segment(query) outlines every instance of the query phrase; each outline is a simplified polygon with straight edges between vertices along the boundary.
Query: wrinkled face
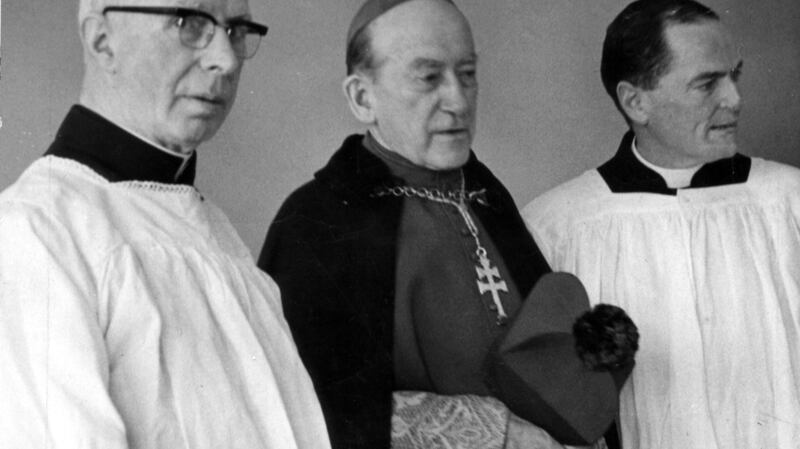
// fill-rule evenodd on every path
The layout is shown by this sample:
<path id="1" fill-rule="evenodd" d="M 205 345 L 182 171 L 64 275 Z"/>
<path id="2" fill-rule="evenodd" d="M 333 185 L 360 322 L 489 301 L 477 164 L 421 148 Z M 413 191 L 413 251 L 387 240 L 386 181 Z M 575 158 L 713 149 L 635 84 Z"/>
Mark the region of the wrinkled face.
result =
<path id="1" fill-rule="evenodd" d="M 224 120 L 234 103 L 242 62 L 235 55 L 225 32 L 220 27 L 216 28 L 212 41 L 203 49 L 188 48 L 181 43 L 175 17 L 132 13 L 107 13 L 112 30 L 110 38 L 116 42 L 115 53 L 118 64 L 114 88 L 119 97 L 117 104 L 124 125 L 161 145 L 179 151 L 190 151 L 200 143 L 212 137 Z M 175 6 L 202 10 L 211 14 L 221 25 L 234 18 L 249 18 L 248 0 L 150 0 L 131 2 L 125 4 L 153 6 Z"/>
<path id="2" fill-rule="evenodd" d="M 704 21 L 699 23 L 670 25 L 666 30 L 667 41 L 672 51 L 673 59 L 669 72 L 661 77 L 656 88 L 645 93 L 651 106 L 646 129 L 659 157 L 655 163 L 669 168 L 682 168 L 694 166 L 731 156 L 737 151 L 737 128 L 741 102 L 737 84 L 743 63 L 734 48 L 731 37 L 719 21 Z"/>
<path id="3" fill-rule="evenodd" d="M 438 170 L 459 167 L 467 161 L 475 129 L 475 118 L 477 98 L 476 59 L 471 31 L 464 17 L 450 4 L 441 0 L 412 0 L 390 10 L 371 24 L 372 46 L 378 66 L 371 88 L 375 117 L 371 130 L 384 145 L 417 165 Z"/>

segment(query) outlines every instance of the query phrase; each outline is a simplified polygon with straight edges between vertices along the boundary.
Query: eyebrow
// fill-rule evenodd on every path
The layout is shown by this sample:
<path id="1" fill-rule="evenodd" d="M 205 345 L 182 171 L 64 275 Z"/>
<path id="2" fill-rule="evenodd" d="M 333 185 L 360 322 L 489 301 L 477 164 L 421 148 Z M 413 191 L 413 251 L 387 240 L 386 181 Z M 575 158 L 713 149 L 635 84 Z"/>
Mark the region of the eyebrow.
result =
<path id="1" fill-rule="evenodd" d="M 740 59 L 734 68 L 730 70 L 724 71 L 716 71 L 704 72 L 699 74 L 690 80 L 690 84 L 695 84 L 699 82 L 703 82 L 723 78 L 728 75 L 731 74 L 731 75 L 740 73 L 742 69 L 743 65 L 743 60 Z"/>
<path id="2" fill-rule="evenodd" d="M 412 70 L 433 69 L 439 68 L 444 66 L 445 64 L 441 61 L 433 59 L 425 58 L 417 58 L 412 61 L 411 66 Z"/>
<path id="3" fill-rule="evenodd" d="M 252 22 L 253 18 L 250 12 L 243 13 L 233 16 L 223 18 L 224 22 L 220 22 L 229 24 L 234 23 L 253 23 L 260 25 L 259 23 Z M 197 2 L 189 2 L 188 4 L 178 7 L 181 9 L 193 11 L 197 11 L 208 15 L 215 18 L 211 11 L 207 10 L 206 6 Z"/>
<path id="4" fill-rule="evenodd" d="M 411 70 L 435 69 L 440 68 L 446 65 L 446 63 L 440 60 L 429 58 L 420 57 L 412 61 L 411 66 Z M 467 64 L 477 64 L 477 55 L 473 53 L 466 58 L 458 62 L 459 66 Z"/>
<path id="5" fill-rule="evenodd" d="M 247 13 L 239 15 L 235 16 L 229 17 L 225 20 L 229 23 L 235 22 L 238 23 L 242 22 L 253 23 L 252 21 L 253 19 L 251 14 Z"/>

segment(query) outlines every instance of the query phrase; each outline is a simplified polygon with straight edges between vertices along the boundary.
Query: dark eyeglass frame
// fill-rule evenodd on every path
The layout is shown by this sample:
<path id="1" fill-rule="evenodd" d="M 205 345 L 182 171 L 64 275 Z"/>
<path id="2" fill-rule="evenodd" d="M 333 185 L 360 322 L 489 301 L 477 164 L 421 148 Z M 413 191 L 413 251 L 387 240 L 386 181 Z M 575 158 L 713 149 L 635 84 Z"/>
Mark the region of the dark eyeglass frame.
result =
<path id="1" fill-rule="evenodd" d="M 102 11 L 103 16 L 109 12 L 126 12 L 147 14 L 176 16 L 181 22 L 178 22 L 178 27 L 182 28 L 182 21 L 191 16 L 199 16 L 208 20 L 214 25 L 213 30 L 201 45 L 195 45 L 195 43 L 185 42 L 181 34 L 181 42 L 188 47 L 196 49 L 202 49 L 207 47 L 212 39 L 217 26 L 221 27 L 229 38 L 235 27 L 240 26 L 246 26 L 246 34 L 255 34 L 259 36 L 259 40 L 250 54 L 244 54 L 240 56 L 243 59 L 248 59 L 256 54 L 261 38 L 267 34 L 268 30 L 267 26 L 243 19 L 234 19 L 224 24 L 220 24 L 215 17 L 207 12 L 196 9 L 177 7 L 122 6 L 107 6 Z"/>

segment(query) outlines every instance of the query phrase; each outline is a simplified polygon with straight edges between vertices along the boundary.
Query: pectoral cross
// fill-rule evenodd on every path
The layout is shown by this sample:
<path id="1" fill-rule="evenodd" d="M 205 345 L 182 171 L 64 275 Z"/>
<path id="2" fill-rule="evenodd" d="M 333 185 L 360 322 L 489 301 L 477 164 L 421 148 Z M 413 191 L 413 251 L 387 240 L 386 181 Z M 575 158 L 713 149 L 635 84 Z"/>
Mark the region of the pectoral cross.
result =
<path id="1" fill-rule="evenodd" d="M 476 266 L 477 276 L 477 284 L 481 295 L 488 291 L 491 293 L 494 304 L 494 307 L 489 308 L 497 310 L 497 325 L 504 325 L 508 318 L 503 307 L 499 294 L 500 291 L 508 293 L 507 285 L 500 275 L 499 271 L 497 267 L 492 267 L 491 263 L 487 257 L 483 256 L 479 259 L 481 267 Z M 496 277 L 499 282 L 494 281 Z"/>

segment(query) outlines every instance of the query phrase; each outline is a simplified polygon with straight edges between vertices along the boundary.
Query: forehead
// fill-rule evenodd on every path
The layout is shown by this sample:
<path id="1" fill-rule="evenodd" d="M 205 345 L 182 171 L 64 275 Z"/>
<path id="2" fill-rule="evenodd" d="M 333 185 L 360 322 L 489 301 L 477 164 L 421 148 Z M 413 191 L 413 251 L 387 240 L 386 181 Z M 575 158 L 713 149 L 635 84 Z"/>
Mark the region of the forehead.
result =
<path id="1" fill-rule="evenodd" d="M 691 76 L 696 73 L 720 71 L 728 71 L 737 65 L 740 57 L 734 45 L 732 37 L 726 28 L 718 21 L 709 20 L 691 24 L 672 24 L 667 27 L 665 33 L 666 39 L 672 55 L 672 59 L 669 72 Z"/>
<path id="2" fill-rule="evenodd" d="M 370 26 L 372 41 L 372 47 L 378 58 L 387 58 L 410 62 L 420 58 L 446 62 L 456 62 L 461 60 L 474 58 L 474 45 L 469 25 L 461 13 L 451 4 L 442 0 L 412 0 L 397 6 L 375 20 Z"/>
<path id="3" fill-rule="evenodd" d="M 182 7 L 203 10 L 221 18 L 234 17 L 246 15 L 250 14 L 248 0 L 144 0 L 122 1 L 117 0 L 107 2 L 109 5 L 118 4 L 142 6 L 151 6 Z"/>

